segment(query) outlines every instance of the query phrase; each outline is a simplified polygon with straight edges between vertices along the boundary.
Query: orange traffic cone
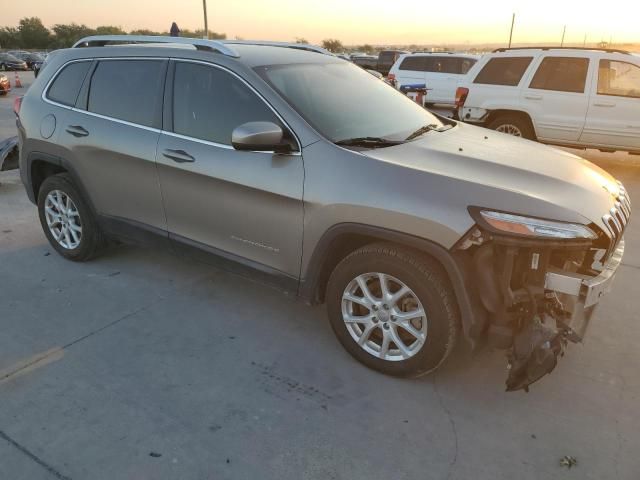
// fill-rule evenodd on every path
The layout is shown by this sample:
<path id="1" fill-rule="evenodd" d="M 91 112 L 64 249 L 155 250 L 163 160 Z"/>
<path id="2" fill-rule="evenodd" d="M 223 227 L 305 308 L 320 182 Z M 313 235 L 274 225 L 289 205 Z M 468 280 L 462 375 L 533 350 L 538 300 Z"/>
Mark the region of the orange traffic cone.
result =
<path id="1" fill-rule="evenodd" d="M 18 74 L 17 70 L 15 73 L 15 77 L 14 88 L 22 88 L 22 85 L 20 79 L 18 75 Z"/>

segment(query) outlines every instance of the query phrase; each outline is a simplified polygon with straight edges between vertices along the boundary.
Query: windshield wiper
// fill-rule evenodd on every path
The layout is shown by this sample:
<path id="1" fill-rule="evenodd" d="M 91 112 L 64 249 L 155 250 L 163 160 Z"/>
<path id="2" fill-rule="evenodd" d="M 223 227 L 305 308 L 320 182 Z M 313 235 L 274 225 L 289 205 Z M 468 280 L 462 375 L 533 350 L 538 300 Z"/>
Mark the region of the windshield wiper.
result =
<path id="1" fill-rule="evenodd" d="M 378 148 L 391 146 L 398 145 L 405 142 L 401 141 L 392 140 L 380 137 L 369 137 L 357 137 L 346 139 L 340 140 L 335 142 L 336 145 L 345 146 L 358 146 L 374 148 Z"/>
<path id="2" fill-rule="evenodd" d="M 414 139 L 422 135 L 431 131 L 442 132 L 450 129 L 453 125 L 447 125 L 439 126 L 435 124 L 430 124 L 423 126 L 418 129 L 409 135 L 404 141 L 409 141 Z"/>

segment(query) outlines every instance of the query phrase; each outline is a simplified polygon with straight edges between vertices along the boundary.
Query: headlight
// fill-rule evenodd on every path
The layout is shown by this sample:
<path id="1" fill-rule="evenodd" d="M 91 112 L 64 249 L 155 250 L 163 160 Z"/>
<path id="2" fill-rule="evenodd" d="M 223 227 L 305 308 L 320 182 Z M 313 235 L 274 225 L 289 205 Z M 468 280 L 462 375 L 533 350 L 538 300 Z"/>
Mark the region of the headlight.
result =
<path id="1" fill-rule="evenodd" d="M 494 229 L 509 234 L 513 234 L 522 235 L 530 237 L 538 237 L 560 239 L 597 239 L 596 233 L 586 226 L 581 224 L 560 222 L 527 217 L 507 213 L 484 210 L 479 211 L 482 218 Z"/>

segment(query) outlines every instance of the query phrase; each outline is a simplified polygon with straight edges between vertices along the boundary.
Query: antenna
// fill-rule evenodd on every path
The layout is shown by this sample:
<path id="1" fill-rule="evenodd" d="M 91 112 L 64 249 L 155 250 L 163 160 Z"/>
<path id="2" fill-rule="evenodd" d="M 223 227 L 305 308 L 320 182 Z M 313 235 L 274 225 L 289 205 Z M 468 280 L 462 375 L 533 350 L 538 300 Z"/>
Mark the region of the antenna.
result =
<path id="1" fill-rule="evenodd" d="M 562 37 L 561 41 L 561 45 L 559 46 L 563 47 L 564 46 L 564 42 L 566 30 L 566 24 L 563 29 Z"/>

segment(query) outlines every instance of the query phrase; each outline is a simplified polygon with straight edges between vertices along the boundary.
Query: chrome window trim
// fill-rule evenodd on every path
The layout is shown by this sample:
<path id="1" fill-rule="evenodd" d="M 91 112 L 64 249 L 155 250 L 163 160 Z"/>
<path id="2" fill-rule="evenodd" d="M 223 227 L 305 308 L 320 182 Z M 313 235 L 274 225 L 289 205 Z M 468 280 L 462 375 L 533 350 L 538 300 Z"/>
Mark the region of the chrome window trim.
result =
<path id="1" fill-rule="evenodd" d="M 268 102 L 266 98 L 249 83 L 243 78 L 235 72 L 226 67 L 210 62 L 197 60 L 177 58 L 173 57 L 169 59 L 176 62 L 201 64 L 210 67 L 217 68 L 230 74 L 235 77 L 247 86 L 274 114 L 292 134 L 297 144 L 297 151 L 284 154 L 287 155 L 301 156 L 302 152 L 302 145 L 296 133 L 273 106 Z M 163 130 L 163 133 L 168 133 L 187 140 L 191 140 L 209 145 L 236 150 L 232 145 L 223 144 L 193 137 L 187 135 L 170 132 Z M 277 153 L 272 151 L 260 151 L 256 153 Z M 171 98 L 173 102 L 173 92 L 171 92 Z"/>
<path id="2" fill-rule="evenodd" d="M 158 133 L 162 132 L 162 130 L 154 127 L 151 127 L 108 116 L 85 110 L 80 109 L 73 107 L 75 108 L 71 108 L 71 111 L 102 119 L 107 120 L 125 125 L 142 129 L 153 132 Z"/>
<path id="3" fill-rule="evenodd" d="M 295 140 L 298 150 L 284 154 L 273 151 L 255 151 L 255 153 L 276 154 L 294 156 L 302 156 L 302 145 L 296 133 L 271 104 L 255 88 L 239 75 L 226 67 L 210 62 L 172 57 L 135 57 L 103 57 L 75 59 L 64 63 L 56 72 L 47 83 L 42 92 L 41 97 L 44 102 L 64 109 L 111 121 L 122 124 L 195 142 L 207 145 L 230 150 L 236 150 L 232 145 L 222 144 L 165 130 L 147 126 L 112 117 L 62 104 L 49 99 L 46 95 L 52 83 L 66 66 L 72 63 L 83 62 L 88 62 L 108 60 L 126 60 L 171 61 L 201 64 L 207 66 L 219 69 L 231 74 L 242 82 L 264 102 L 267 106 L 291 133 Z M 173 92 L 171 92 L 171 97 L 173 100 Z"/>

